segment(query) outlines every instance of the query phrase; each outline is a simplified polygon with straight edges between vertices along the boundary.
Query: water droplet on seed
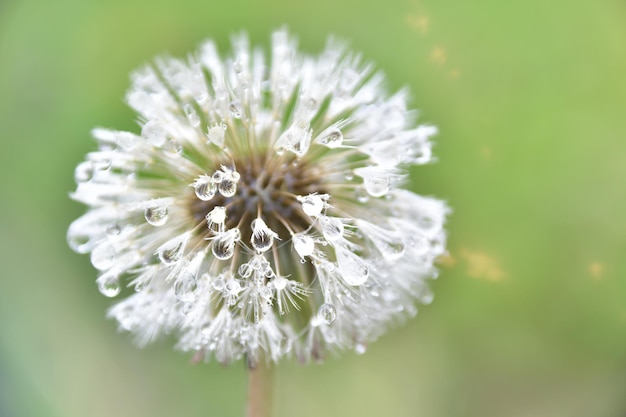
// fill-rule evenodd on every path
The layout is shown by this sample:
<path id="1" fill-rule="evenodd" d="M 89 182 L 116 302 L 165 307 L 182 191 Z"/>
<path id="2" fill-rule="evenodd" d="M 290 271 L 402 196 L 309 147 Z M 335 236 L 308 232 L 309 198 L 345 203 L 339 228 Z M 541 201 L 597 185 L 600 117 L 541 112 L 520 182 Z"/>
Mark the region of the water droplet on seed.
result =
<path id="1" fill-rule="evenodd" d="M 112 237 L 119 236 L 121 232 L 121 229 L 119 225 L 115 224 L 112 224 L 106 227 L 106 233 L 108 237 Z"/>
<path id="2" fill-rule="evenodd" d="M 116 255 L 113 245 L 106 239 L 96 246 L 93 250 L 90 257 L 92 265 L 97 269 L 102 270 L 106 270 L 112 267 L 115 261 Z"/>
<path id="3" fill-rule="evenodd" d="M 216 171 L 212 174 L 212 178 L 213 182 L 217 184 L 221 183 L 224 178 L 224 172 L 220 170 L 217 171 Z"/>
<path id="4" fill-rule="evenodd" d="M 238 241 L 240 237 L 239 229 L 230 229 L 214 238 L 212 244 L 212 252 L 215 257 L 220 260 L 226 260 L 231 258 L 234 254 L 236 241 Z"/>
<path id="5" fill-rule="evenodd" d="M 263 298 L 267 300 L 269 300 L 272 296 L 273 293 L 271 288 L 268 286 L 264 286 L 259 289 L 259 295 Z"/>
<path id="6" fill-rule="evenodd" d="M 274 146 L 277 152 L 282 151 L 285 149 L 290 151 L 301 157 L 308 151 L 311 140 L 311 131 L 308 126 L 304 127 L 295 123 L 279 136 Z"/>
<path id="7" fill-rule="evenodd" d="M 230 103 L 229 108 L 230 114 L 233 118 L 240 119 L 242 115 L 240 102 L 237 100 L 235 100 Z"/>
<path id="8" fill-rule="evenodd" d="M 171 154 L 178 155 L 176 154 L 181 154 L 183 149 L 182 145 L 177 141 L 172 139 L 169 139 L 165 142 L 164 149 Z"/>
<path id="9" fill-rule="evenodd" d="M 287 279 L 286 279 L 283 277 L 279 276 L 272 280 L 272 283 L 275 289 L 279 291 L 285 289 L 285 288 L 287 285 Z"/>
<path id="10" fill-rule="evenodd" d="M 164 128 L 158 121 L 153 119 L 149 121 L 142 127 L 141 134 L 146 139 L 148 143 L 154 146 L 162 146 L 165 142 L 167 138 L 167 134 Z"/>
<path id="11" fill-rule="evenodd" d="M 362 258 L 345 247 L 338 247 L 336 249 L 337 264 L 341 273 L 340 276 L 348 285 L 357 286 L 361 285 L 366 282 L 369 276 L 369 268 Z"/>
<path id="12" fill-rule="evenodd" d="M 380 197 L 388 193 L 390 186 L 390 179 L 386 176 L 376 176 L 372 177 L 368 177 L 364 179 L 364 184 L 367 191 L 371 196 L 376 197 Z"/>
<path id="13" fill-rule="evenodd" d="M 235 195 L 236 193 L 237 187 L 237 183 L 231 179 L 229 178 L 224 178 L 219 184 L 218 188 L 221 195 L 225 197 L 231 197 Z"/>
<path id="14" fill-rule="evenodd" d="M 321 229 L 323 234 L 327 241 L 332 242 L 336 241 L 342 238 L 344 233 L 344 227 L 343 223 L 339 218 L 322 216 L 319 219 Z"/>
<path id="15" fill-rule="evenodd" d="M 193 105 L 188 103 L 183 106 L 183 109 L 187 118 L 192 126 L 196 127 L 200 125 L 200 118 L 197 113 L 193 106 Z"/>
<path id="16" fill-rule="evenodd" d="M 114 297 L 118 295 L 121 291 L 121 287 L 118 278 L 114 276 L 102 276 L 97 279 L 98 291 L 99 289 L 100 293 L 107 297 Z"/>
<path id="17" fill-rule="evenodd" d="M 67 238 L 68 244 L 72 250 L 78 253 L 83 253 L 81 254 L 87 253 L 92 250 L 90 236 L 83 234 L 78 234 L 72 229 L 68 234 Z"/>
<path id="18" fill-rule="evenodd" d="M 168 211 L 167 207 L 163 207 L 157 206 L 159 207 L 149 207 L 145 209 L 144 215 L 146 220 L 150 225 L 155 226 L 160 226 L 164 225 L 167 221 L 168 217 Z"/>
<path id="19" fill-rule="evenodd" d="M 91 162 L 86 161 L 79 164 L 76 168 L 74 177 L 77 184 L 90 181 L 92 179 L 94 171 L 93 166 Z"/>
<path id="20" fill-rule="evenodd" d="M 217 291 L 221 291 L 224 289 L 225 285 L 224 279 L 220 277 L 219 277 L 213 281 L 212 284 L 213 289 Z"/>
<path id="21" fill-rule="evenodd" d="M 219 126 L 213 126 L 215 127 L 211 127 L 208 131 L 208 136 L 209 140 L 220 148 L 224 146 L 225 138 L 225 131 L 223 127 Z"/>
<path id="22" fill-rule="evenodd" d="M 294 248 L 300 257 L 303 258 L 306 256 L 310 256 L 313 253 L 315 246 L 313 239 L 309 236 L 302 233 L 297 233 L 292 236 L 292 243 Z"/>
<path id="23" fill-rule="evenodd" d="M 194 306 L 194 303 L 192 302 L 185 302 L 183 305 L 182 310 L 182 312 L 184 315 L 188 315 L 192 310 Z"/>
<path id="24" fill-rule="evenodd" d="M 110 169 L 112 165 L 112 163 L 110 159 L 101 159 L 97 160 L 92 160 L 91 162 L 93 170 L 94 171 L 106 171 Z"/>
<path id="25" fill-rule="evenodd" d="M 251 244 L 258 252 L 264 252 L 270 249 L 273 244 L 273 241 L 277 234 L 269 228 L 261 218 L 257 218 L 252 221 L 251 226 L 252 229 Z"/>
<path id="26" fill-rule="evenodd" d="M 364 190 L 361 188 L 357 188 L 355 191 L 355 195 L 357 199 L 357 201 L 361 203 L 365 203 L 369 201 L 369 194 Z"/>
<path id="27" fill-rule="evenodd" d="M 188 303 L 194 300 L 196 296 L 197 282 L 194 276 L 190 274 L 187 274 L 176 281 L 174 288 L 174 293 L 177 299 L 183 302 Z"/>
<path id="28" fill-rule="evenodd" d="M 316 140 L 316 142 L 326 146 L 330 148 L 335 148 L 342 145 L 343 139 L 343 135 L 340 130 L 336 128 L 334 128 L 322 133 Z"/>
<path id="29" fill-rule="evenodd" d="M 306 196 L 297 196 L 297 200 L 302 204 L 302 209 L 308 216 L 313 217 L 319 216 L 325 206 L 324 201 L 320 195 L 315 194 L 311 194 Z"/>
<path id="30" fill-rule="evenodd" d="M 323 303 L 320 307 L 318 311 L 318 316 L 323 322 L 323 323 L 328 325 L 332 323 L 336 320 L 337 315 L 336 308 L 332 304 L 328 303 Z"/>
<path id="31" fill-rule="evenodd" d="M 160 260 L 163 264 L 168 265 L 172 265 L 178 262 L 182 257 L 187 240 L 177 238 L 172 241 L 168 242 L 164 245 L 160 247 L 157 253 Z"/>
<path id="32" fill-rule="evenodd" d="M 210 177 L 206 176 L 202 176 L 202 177 L 198 179 L 192 184 L 194 188 L 196 196 L 203 201 L 209 201 L 216 195 L 217 187 Z"/>

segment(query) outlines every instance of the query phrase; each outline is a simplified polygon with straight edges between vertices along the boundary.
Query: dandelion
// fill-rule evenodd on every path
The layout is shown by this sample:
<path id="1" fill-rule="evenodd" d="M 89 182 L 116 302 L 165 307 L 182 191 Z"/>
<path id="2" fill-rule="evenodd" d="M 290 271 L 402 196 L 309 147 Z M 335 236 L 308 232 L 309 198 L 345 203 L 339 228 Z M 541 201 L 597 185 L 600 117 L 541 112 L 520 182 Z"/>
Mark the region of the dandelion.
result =
<path id="1" fill-rule="evenodd" d="M 269 60 L 262 50 L 251 49 L 245 36 L 234 38 L 232 55 L 221 59 L 213 42 L 207 42 L 186 60 L 160 59 L 134 73 L 126 101 L 139 114 L 139 134 L 100 128 L 92 130 L 99 146 L 76 169 L 77 190 L 71 196 L 90 209 L 69 227 L 68 244 L 78 253 L 90 253 L 93 266 L 100 271 L 97 286 L 106 297 L 124 297 L 107 313 L 142 346 L 166 334 L 175 334 L 179 348 L 206 360 L 213 358 L 225 364 L 244 358 L 251 364 L 293 356 L 303 362 L 323 360 L 329 352 L 350 349 L 361 352 L 391 324 L 416 313 L 416 302 L 429 303 L 433 298 L 426 281 L 437 276 L 433 261 L 445 251 L 444 219 L 447 211 L 444 202 L 402 189 L 408 166 L 432 161 L 430 137 L 436 133 L 436 127 L 416 124 L 416 114 L 406 109 L 407 91 L 389 95 L 384 90 L 384 77 L 333 40 L 317 58 L 298 53 L 294 39 L 284 31 L 274 32 Z"/>

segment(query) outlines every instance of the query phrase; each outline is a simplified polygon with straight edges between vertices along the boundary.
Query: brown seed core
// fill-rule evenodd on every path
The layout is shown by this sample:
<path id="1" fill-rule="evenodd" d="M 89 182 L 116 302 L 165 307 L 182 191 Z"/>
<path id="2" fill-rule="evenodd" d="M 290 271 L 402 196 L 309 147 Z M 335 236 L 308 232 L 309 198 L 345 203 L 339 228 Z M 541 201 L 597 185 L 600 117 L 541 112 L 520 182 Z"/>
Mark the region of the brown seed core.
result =
<path id="1" fill-rule="evenodd" d="M 296 196 L 325 192 L 320 186 L 321 171 L 305 162 L 284 156 L 279 157 L 275 156 L 268 160 L 263 156 L 252 156 L 236 160 L 233 167 L 240 175 L 236 193 L 233 197 L 225 197 L 218 193 L 209 201 L 202 201 L 193 194 L 189 207 L 194 221 L 199 223 L 204 221 L 206 215 L 218 206 L 226 207 L 226 228 L 240 227 L 242 241 L 248 241 L 252 234 L 250 223 L 259 215 L 272 230 L 285 240 L 290 236 L 287 226 L 294 232 L 299 232 L 309 228 L 310 220 L 302 210 L 301 205 Z M 199 233 L 204 234 L 208 230 L 200 228 Z M 219 169 L 220 163 L 213 170 Z"/>

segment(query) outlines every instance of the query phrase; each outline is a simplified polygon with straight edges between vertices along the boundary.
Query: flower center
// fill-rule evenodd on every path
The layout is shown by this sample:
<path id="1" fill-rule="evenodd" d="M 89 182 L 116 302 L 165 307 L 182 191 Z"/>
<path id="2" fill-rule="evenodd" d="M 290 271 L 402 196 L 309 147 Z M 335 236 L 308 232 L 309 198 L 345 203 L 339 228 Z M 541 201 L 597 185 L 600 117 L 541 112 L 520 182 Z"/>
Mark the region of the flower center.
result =
<path id="1" fill-rule="evenodd" d="M 234 195 L 226 196 L 218 192 L 206 202 L 194 195 L 188 206 L 195 223 L 204 222 L 206 216 L 217 207 L 224 207 L 226 216 L 224 224 L 226 229 L 239 228 L 242 240 L 248 241 L 252 234 L 251 221 L 258 217 L 263 218 L 269 227 L 282 239 L 288 239 L 292 233 L 300 232 L 310 227 L 310 219 L 302 209 L 302 204 L 297 200 L 297 196 L 325 192 L 319 182 L 322 177 L 321 171 L 302 160 L 292 157 L 273 155 L 269 157 L 256 155 L 235 160 L 224 166 L 240 175 Z M 199 233 L 205 233 L 206 229 L 201 229 Z"/>

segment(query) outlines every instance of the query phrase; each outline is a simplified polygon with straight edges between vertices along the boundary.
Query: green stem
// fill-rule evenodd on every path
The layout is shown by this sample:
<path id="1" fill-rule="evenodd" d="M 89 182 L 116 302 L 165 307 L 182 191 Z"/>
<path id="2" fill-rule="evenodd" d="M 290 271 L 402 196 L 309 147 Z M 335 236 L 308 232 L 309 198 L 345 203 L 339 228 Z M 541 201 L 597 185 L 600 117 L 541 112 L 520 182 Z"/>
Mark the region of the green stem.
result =
<path id="1" fill-rule="evenodd" d="M 272 364 L 267 364 L 264 360 L 259 360 L 254 367 L 249 367 L 248 398 L 246 417 L 272 417 L 273 375 Z"/>

